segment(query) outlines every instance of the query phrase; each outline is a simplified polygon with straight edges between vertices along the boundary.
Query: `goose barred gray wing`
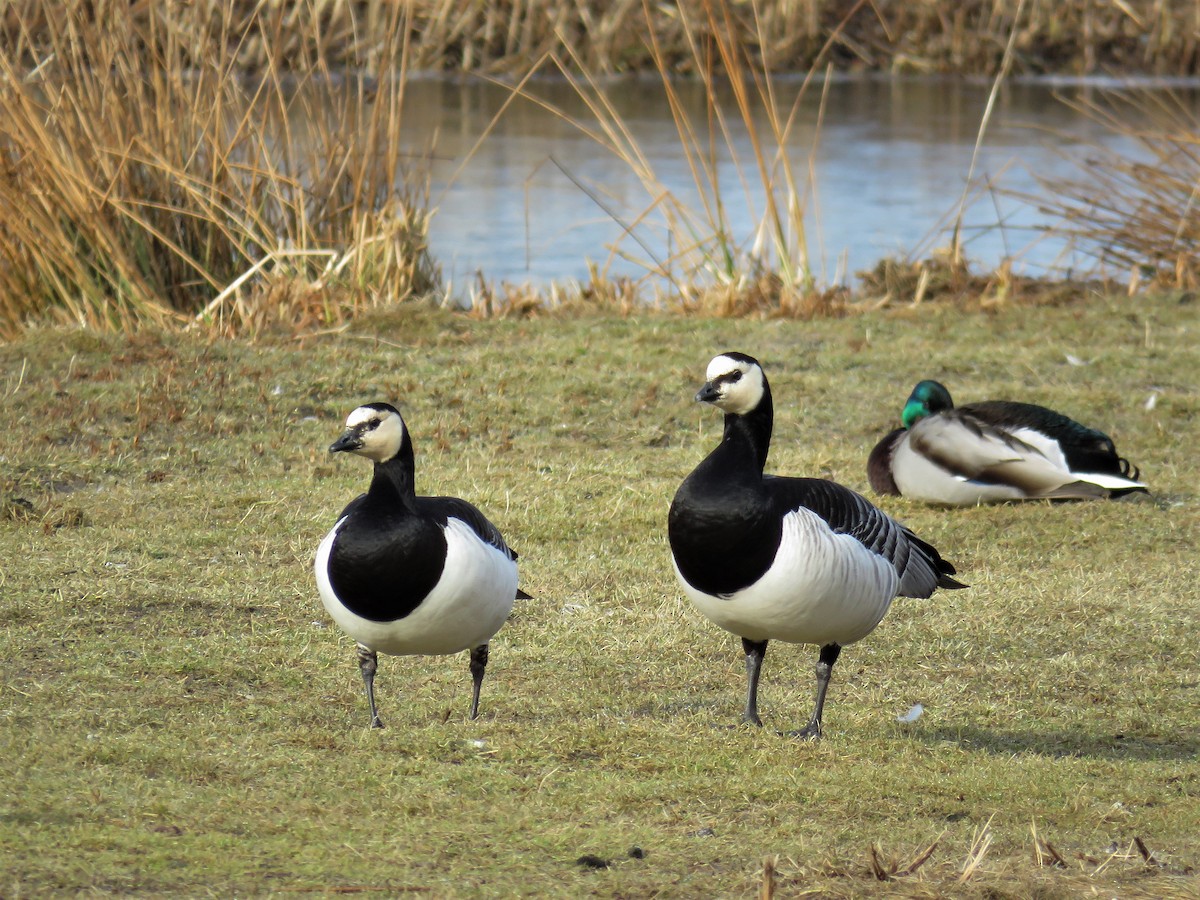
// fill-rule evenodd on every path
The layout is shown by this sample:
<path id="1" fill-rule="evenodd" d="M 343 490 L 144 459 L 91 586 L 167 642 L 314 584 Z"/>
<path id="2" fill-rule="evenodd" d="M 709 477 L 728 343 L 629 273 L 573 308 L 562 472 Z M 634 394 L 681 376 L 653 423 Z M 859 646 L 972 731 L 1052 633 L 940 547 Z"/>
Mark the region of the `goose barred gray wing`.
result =
<path id="1" fill-rule="evenodd" d="M 518 559 L 518 553 L 508 546 L 498 529 L 488 520 L 480 510 L 466 500 L 454 497 L 418 498 L 418 503 L 427 507 L 428 511 L 435 516 L 443 526 L 450 517 L 458 519 L 468 525 L 482 541 L 500 550 L 513 560 Z"/>
<path id="2" fill-rule="evenodd" d="M 915 535 L 912 531 L 880 510 L 858 493 L 837 483 L 823 479 L 765 476 L 764 480 L 777 500 L 789 510 L 802 506 L 821 516 L 834 532 L 852 536 L 874 553 L 890 562 L 901 577 L 898 592 L 901 596 L 928 598 L 937 587 L 953 589 L 967 587 L 950 576 L 956 573 L 954 566 L 942 558 L 935 548 Z"/>

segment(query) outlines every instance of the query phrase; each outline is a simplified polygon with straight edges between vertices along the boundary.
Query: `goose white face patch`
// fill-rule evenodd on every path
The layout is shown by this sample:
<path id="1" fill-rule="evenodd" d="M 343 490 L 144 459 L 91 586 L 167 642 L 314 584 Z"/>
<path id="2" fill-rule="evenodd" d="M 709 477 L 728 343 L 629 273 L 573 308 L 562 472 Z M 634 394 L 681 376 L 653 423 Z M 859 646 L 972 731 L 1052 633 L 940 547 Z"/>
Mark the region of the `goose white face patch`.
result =
<path id="1" fill-rule="evenodd" d="M 717 397 L 710 402 L 724 412 L 736 415 L 744 415 L 758 406 L 764 395 L 764 376 L 761 368 L 757 365 L 723 355 L 719 355 L 711 361 L 706 372 L 707 382 L 717 391 Z"/>
<path id="2" fill-rule="evenodd" d="M 401 416 L 389 411 L 381 411 L 368 406 L 356 408 L 347 418 L 346 430 L 358 432 L 361 446 L 353 451 L 376 462 L 383 462 L 395 456 L 402 445 L 405 433 L 405 426 Z"/>

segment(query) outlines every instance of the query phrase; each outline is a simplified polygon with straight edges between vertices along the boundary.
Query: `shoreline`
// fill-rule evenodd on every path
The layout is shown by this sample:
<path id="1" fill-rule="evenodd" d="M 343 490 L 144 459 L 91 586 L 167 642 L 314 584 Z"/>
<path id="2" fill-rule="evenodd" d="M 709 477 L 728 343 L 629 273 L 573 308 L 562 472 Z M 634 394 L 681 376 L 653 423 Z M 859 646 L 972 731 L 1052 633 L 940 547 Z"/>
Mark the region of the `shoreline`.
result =
<path id="1" fill-rule="evenodd" d="M 665 306 L 713 315 L 835 316 L 858 298 L 911 297 L 916 302 L 968 286 L 977 295 L 1032 290 L 1036 282 L 1001 264 L 994 272 L 974 274 L 956 242 L 954 259 L 938 259 L 938 252 L 912 264 L 881 256 L 870 269 L 889 273 L 883 291 L 853 291 L 818 281 L 806 236 L 813 224 L 804 203 L 802 161 L 768 165 L 791 138 L 791 118 L 780 115 L 773 87 L 803 94 L 811 76 L 780 74 L 782 63 L 811 63 L 822 71 L 811 79 L 946 80 L 997 85 L 985 60 L 968 77 L 932 67 L 849 64 L 836 45 L 850 34 L 840 22 L 835 30 L 813 19 L 823 41 L 814 56 L 744 42 L 746 6 L 722 0 L 676 7 L 680 22 L 620 6 L 613 15 L 643 16 L 635 37 L 611 30 L 602 49 L 614 52 L 638 42 L 652 57 L 624 58 L 620 67 L 596 58 L 598 31 L 563 63 L 554 50 L 571 50 L 572 32 L 559 28 L 548 45 L 504 44 L 505 54 L 471 55 L 470 36 L 456 16 L 496 9 L 456 3 L 418 9 L 373 0 L 338 5 L 320 19 L 282 16 L 283 7 L 211 0 L 115 7 L 101 18 L 84 6 L 57 20 L 47 2 L 9 4 L 0 20 L 5 49 L 0 104 L 10 126 L 5 149 L 15 162 L 0 180 L 0 336 L 11 337 L 43 319 L 104 329 L 135 329 L 148 322 L 252 334 L 290 326 L 296 333 L 336 327 L 358 314 L 406 299 L 452 297 L 429 243 L 429 175 L 400 141 L 406 79 L 476 77 L 498 81 L 506 62 L 577 77 L 570 84 L 597 120 L 585 130 L 599 152 L 613 153 L 664 211 L 672 291 L 661 291 L 596 267 L 585 279 L 536 287 L 493 280 L 484 271 L 454 286 L 475 283 L 471 298 L 484 311 L 554 306 L 580 299 L 612 308 Z M 1116 247 L 1131 261 L 1149 260 L 1154 272 L 1129 271 L 1129 289 L 1140 279 L 1188 288 L 1194 267 L 1181 251 L 1175 197 L 1191 196 L 1190 156 L 1173 152 L 1193 140 L 1194 126 L 1180 113 L 1162 136 L 1133 133 L 1137 84 L 1193 84 L 1194 60 L 1186 77 L 1163 75 L 1165 56 L 1129 79 L 1105 74 L 1098 88 L 1123 81 L 1135 88 L 1110 108 L 1088 98 L 1080 105 L 1105 125 L 1146 144 L 1161 162 L 1155 169 L 1103 158 L 1087 179 L 1050 184 L 1050 213 L 1069 221 L 1069 235 Z M 691 72 L 703 98 L 696 113 L 671 113 L 681 157 L 704 200 L 701 215 L 690 210 L 685 188 L 663 188 L 601 84 L 620 78 L 651 79 L 671 92 Z M 748 260 L 723 213 L 728 185 L 715 173 L 713 132 L 704 130 L 718 119 L 746 125 L 754 161 L 744 178 L 768 198 L 752 232 L 763 237 Z M 1015 48 L 1005 86 L 1040 77 L 1067 85 L 1073 68 L 1028 66 L 1030 34 L 976 36 Z M 1168 197 L 1130 231 L 1122 212 L 1145 196 Z M 758 36 L 795 4 L 756 5 Z M 438 9 L 464 28 L 434 35 L 423 17 Z M 457 68 L 429 50 L 453 35 L 461 51 Z M 1118 203 L 1094 213 L 1095 184 Z M 397 77 L 371 80 L 360 74 L 398 64 Z M 296 116 L 313 125 L 302 143 L 293 139 Z M 936 5 L 921 0 L 895 15 L 929 13 Z M 532 0 L 525 13 L 559 8 L 547 0 Z M 289 88 L 301 76 L 314 88 L 312 97 Z M 893 29 L 895 41 L 916 41 L 919 34 Z M 668 37 L 687 37 L 688 57 Z M 775 111 L 765 123 L 755 117 L 761 106 Z M 997 28 L 1008 21 L 994 1 Z"/>

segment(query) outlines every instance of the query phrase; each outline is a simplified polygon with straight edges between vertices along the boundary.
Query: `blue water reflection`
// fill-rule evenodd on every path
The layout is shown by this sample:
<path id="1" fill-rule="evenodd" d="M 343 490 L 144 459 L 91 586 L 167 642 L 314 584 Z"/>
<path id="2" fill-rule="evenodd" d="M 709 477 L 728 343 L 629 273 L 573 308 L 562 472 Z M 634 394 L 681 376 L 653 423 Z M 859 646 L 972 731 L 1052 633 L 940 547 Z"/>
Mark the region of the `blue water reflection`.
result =
<path id="1" fill-rule="evenodd" d="M 638 258 L 664 259 L 672 248 L 652 215 L 636 231 L 645 247 L 623 236 L 622 222 L 632 222 L 650 203 L 649 195 L 629 167 L 564 118 L 523 99 L 514 101 L 482 142 L 478 140 L 510 94 L 506 88 L 476 82 L 464 84 L 432 79 L 411 82 L 405 102 L 405 130 L 432 140 L 434 148 L 432 250 L 460 294 L 479 270 L 489 281 L 539 284 L 587 279 L 589 259 L 613 275 L 643 276 L 643 267 L 609 253 L 613 245 Z M 794 171 L 805 178 L 811 154 L 813 178 L 806 201 L 807 249 L 820 284 L 844 283 L 885 256 L 921 255 L 949 242 L 949 229 L 965 186 L 990 85 L 962 80 L 857 78 L 831 81 L 818 134 L 819 85 L 808 89 L 790 142 Z M 1063 153 L 1081 160 L 1098 143 L 1135 153 L 1134 148 L 1057 99 L 1096 88 L 1019 82 L 1006 85 L 999 96 L 975 172 L 976 190 L 964 217 L 967 255 L 984 268 L 1013 257 L 1016 271 L 1035 274 L 1092 268 L 1095 260 L 1042 233 L 1049 221 L 1030 205 L 977 186 L 990 180 L 1009 191 L 1039 193 L 1035 175 L 1078 175 L 1079 169 Z M 694 182 L 660 86 L 650 78 L 609 84 L 608 95 L 662 184 L 675 195 L 695 199 Z M 721 192 L 736 241 L 748 245 L 763 207 L 748 138 L 740 129 L 733 141 L 749 191 L 743 189 L 736 167 L 722 151 Z M 595 124 L 568 84 L 542 80 L 528 89 L 591 127 Z M 698 86 L 679 86 L 694 123 L 705 122 Z M 781 83 L 781 97 L 800 88 L 798 81 Z"/>

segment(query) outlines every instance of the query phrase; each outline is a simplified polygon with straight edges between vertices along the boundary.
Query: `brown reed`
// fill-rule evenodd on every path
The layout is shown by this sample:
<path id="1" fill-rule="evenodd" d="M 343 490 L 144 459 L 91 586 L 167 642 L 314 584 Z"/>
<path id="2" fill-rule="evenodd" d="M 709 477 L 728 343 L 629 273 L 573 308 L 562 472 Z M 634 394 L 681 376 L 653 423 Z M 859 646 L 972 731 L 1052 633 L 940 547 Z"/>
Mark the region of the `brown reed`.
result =
<path id="1" fill-rule="evenodd" d="M 652 5 L 647 12 L 638 0 L 429 0 L 400 4 L 387 0 L 332 2 L 276 0 L 168 0 L 131 5 L 134 19 L 163 18 L 194 64 L 202 62 L 213 44 L 222 40 L 241 66 L 263 68 L 285 59 L 298 68 L 318 50 L 330 66 L 381 70 L 393 64 L 396 48 L 380 37 L 398 5 L 410 11 L 410 65 L 421 70 L 522 73 L 530 60 L 550 54 L 575 58 L 589 72 L 605 74 L 655 69 L 662 58 L 673 72 L 695 72 L 687 25 L 704 17 L 705 0 Z M 1016 22 L 1019 0 L 909 0 L 903 3 L 867 3 L 843 26 L 849 4 L 827 0 L 771 0 L 730 4 L 731 17 L 715 26 L 758 64 L 780 71 L 807 71 L 824 58 L 839 69 L 992 75 L 1000 71 L 1009 34 L 1015 32 L 1015 73 L 1194 75 L 1200 62 L 1200 7 L 1186 0 L 1123 0 L 1114 3 L 1074 0 L 1030 4 L 1028 14 Z M 0 23 L 6 45 L 27 63 L 43 58 L 63 8 L 104 21 L 121 5 L 111 2 L 13 0 Z M 823 51 L 831 35 L 837 35 L 830 52 Z M 259 20 L 269 25 L 260 31 L 250 27 Z M 653 33 L 658 51 L 646 40 Z"/>
<path id="2" fill-rule="evenodd" d="M 1110 135 L 1122 138 L 1123 147 L 1097 143 L 1071 156 L 1079 171 L 1070 177 L 1041 179 L 1045 191 L 1039 196 L 1015 195 L 1056 219 L 1053 230 L 1074 240 L 1080 250 L 1111 266 L 1124 267 L 1129 273 L 1128 287 L 1131 292 L 1145 285 L 1192 290 L 1200 285 L 1200 117 L 1182 95 L 1167 91 L 1115 89 L 1069 101 L 1079 111 L 1103 126 Z"/>
<path id="3" fill-rule="evenodd" d="M 71 6 L 62 15 L 23 18 L 11 8 L 7 21 L 15 52 L 0 57 L 0 334 L 10 335 L 26 321 L 48 317 L 100 328 L 130 329 L 141 322 L 181 323 L 193 318 L 226 329 L 259 328 L 276 319 L 330 324 L 350 309 L 430 290 L 436 275 L 425 248 L 425 205 L 419 181 L 407 176 L 400 131 L 405 75 L 403 45 L 407 19 L 399 10 L 383 30 L 382 50 L 402 61 L 396 76 L 373 80 L 351 74 L 335 78 L 317 27 L 290 57 L 279 7 L 266 9 L 241 31 L 241 45 L 226 40 L 239 26 L 226 6 L 222 18 L 197 34 L 182 30 L 156 6 L 113 3 Z M 253 43 L 265 49 L 264 65 L 251 75 L 242 66 L 242 50 Z M 303 77 L 288 74 L 283 59 L 307 72 Z"/>

